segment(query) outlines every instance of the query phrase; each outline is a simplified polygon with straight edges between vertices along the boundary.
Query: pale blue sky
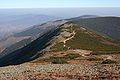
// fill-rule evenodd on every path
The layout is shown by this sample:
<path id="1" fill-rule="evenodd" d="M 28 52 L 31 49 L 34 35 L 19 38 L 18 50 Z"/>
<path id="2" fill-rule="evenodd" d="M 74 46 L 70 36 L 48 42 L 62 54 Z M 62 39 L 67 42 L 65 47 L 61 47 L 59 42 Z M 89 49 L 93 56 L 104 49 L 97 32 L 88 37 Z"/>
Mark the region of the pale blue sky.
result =
<path id="1" fill-rule="evenodd" d="M 0 8 L 49 8 L 53 7 L 51 8 L 62 7 L 120 7 L 120 0 L 0 0 Z"/>

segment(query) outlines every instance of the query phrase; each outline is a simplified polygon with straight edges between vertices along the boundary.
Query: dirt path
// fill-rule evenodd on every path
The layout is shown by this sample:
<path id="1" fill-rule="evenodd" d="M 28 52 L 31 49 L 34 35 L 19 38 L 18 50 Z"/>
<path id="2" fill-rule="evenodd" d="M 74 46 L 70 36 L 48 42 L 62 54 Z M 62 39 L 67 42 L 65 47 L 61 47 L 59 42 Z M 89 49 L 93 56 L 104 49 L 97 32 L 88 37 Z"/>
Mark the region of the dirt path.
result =
<path id="1" fill-rule="evenodd" d="M 72 36 L 71 37 L 66 39 L 66 40 L 63 41 L 64 45 L 65 48 L 66 46 L 66 42 L 71 39 L 74 38 L 75 34 L 76 34 L 74 30 L 71 35 L 74 35 Z"/>

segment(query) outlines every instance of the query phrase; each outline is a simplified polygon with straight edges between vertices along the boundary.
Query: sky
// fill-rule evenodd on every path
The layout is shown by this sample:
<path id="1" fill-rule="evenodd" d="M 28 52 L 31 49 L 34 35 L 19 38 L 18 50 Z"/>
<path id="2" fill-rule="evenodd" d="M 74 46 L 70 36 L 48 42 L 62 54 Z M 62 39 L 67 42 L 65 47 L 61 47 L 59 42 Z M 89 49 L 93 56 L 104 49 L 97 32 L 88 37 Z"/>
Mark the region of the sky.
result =
<path id="1" fill-rule="evenodd" d="M 67 7 L 120 7 L 120 0 L 0 0 L 0 8 L 57 8 L 61 7 L 59 8 L 64 7 L 62 8 Z"/>

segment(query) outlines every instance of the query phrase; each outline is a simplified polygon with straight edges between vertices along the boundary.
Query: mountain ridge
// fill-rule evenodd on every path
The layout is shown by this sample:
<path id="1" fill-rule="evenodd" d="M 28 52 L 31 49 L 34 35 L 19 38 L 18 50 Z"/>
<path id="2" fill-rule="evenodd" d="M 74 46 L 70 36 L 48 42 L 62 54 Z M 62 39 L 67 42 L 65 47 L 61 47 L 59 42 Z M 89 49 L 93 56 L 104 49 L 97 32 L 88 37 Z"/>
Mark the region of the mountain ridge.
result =
<path id="1" fill-rule="evenodd" d="M 92 18 L 82 19 L 79 17 L 74 19 L 73 17 L 73 21 L 71 18 L 70 21 L 71 21 L 85 27 L 86 28 L 99 32 L 105 35 L 114 39 L 115 39 L 119 40 L 120 36 L 120 26 L 119 28 L 120 24 L 119 25 L 120 21 L 120 17 L 100 17 Z"/>
<path id="2" fill-rule="evenodd" d="M 90 54 L 92 50 L 92 52 L 94 52 L 98 53 L 102 51 L 104 53 L 108 51 L 111 53 L 113 52 L 111 51 L 115 51 L 115 53 L 119 53 L 120 47 L 120 46 L 119 42 L 115 40 L 115 41 L 108 38 L 109 37 L 104 37 L 103 35 L 96 33 L 95 32 L 90 30 L 84 26 L 78 23 L 82 20 L 87 20 L 85 19 L 77 19 L 77 21 L 75 20 L 68 21 L 64 20 L 59 20 L 42 24 L 40 25 L 33 26 L 33 27 L 23 32 L 18 33 L 13 37 L 24 37 L 31 36 L 32 40 L 28 43 L 20 42 L 21 45 L 17 48 L 17 46 L 15 50 L 12 49 L 14 51 L 11 51 L 12 46 L 13 44 L 6 51 L 9 51 L 5 53 L 3 49 L 3 53 L 0 54 L 1 56 L 0 55 L 1 66 L 8 65 L 23 63 L 31 60 L 30 58 L 34 56 L 38 53 L 44 49 L 48 48 L 49 47 L 48 51 L 52 52 L 57 51 L 57 52 L 61 51 L 72 50 L 74 51 L 74 49 L 80 49 L 80 52 L 85 50 L 89 50 L 84 52 L 86 52 Z M 44 45 L 50 42 L 51 46 L 46 46 Z M 48 32 L 48 33 L 43 31 L 43 33 L 41 33 L 41 30 L 47 30 Z M 22 56 L 20 59 L 20 56 L 14 56 L 18 54 Z M 59 28 L 61 29 L 57 31 L 54 29 Z M 38 39 L 43 35 L 43 39 Z M 16 42 L 14 46 L 16 46 L 18 45 Z M 53 30 L 53 33 L 49 33 L 52 31 L 50 30 Z M 95 19 L 93 18 L 86 18 L 89 19 Z M 57 32 L 60 35 L 56 35 Z M 32 54 L 30 56 L 29 53 L 31 53 Z M 98 23 L 98 27 L 100 27 L 99 25 Z M 53 41 L 51 44 L 51 40 Z M 40 46 L 40 44 L 44 44 L 42 45 Z M 74 54 L 70 54 L 70 56 L 72 55 Z M 44 36 L 47 35 L 48 35 L 50 36 Z M 56 32 L 56 33 L 55 34 L 54 31 Z M 29 39 L 27 38 L 26 38 L 24 39 Z M 32 52 L 33 49 L 33 53 L 30 52 Z M 24 56 L 27 55 L 27 57 Z M 42 27 L 43 29 L 40 28 Z M 51 35 L 48 34 L 53 34 Z M 49 37 L 50 39 L 47 38 Z M 103 18 L 105 18 L 104 16 Z M 98 17 L 97 19 L 99 19 Z M 39 47 L 37 47 L 38 45 Z M 35 49 L 35 53 L 34 51 Z M 3 58 L 2 56 L 3 54 Z M 75 56 L 77 56 L 76 54 Z M 9 64 L 8 62 L 9 60 Z M 52 38 L 53 37 L 55 38 Z M 45 41 L 47 42 L 44 42 Z M 90 50 L 90 53 L 89 51 Z M 38 58 L 38 55 L 37 56 Z"/>

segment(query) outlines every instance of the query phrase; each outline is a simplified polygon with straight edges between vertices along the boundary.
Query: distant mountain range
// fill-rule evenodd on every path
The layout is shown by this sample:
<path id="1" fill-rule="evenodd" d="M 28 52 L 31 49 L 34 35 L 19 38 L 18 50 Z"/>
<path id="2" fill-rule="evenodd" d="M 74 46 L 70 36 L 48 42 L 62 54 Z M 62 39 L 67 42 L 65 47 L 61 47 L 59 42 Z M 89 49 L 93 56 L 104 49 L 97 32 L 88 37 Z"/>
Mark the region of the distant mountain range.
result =
<path id="1" fill-rule="evenodd" d="M 39 24 L 50 21 L 55 20 L 60 18 L 46 15 L 44 15 L 30 14 L 26 14 L 22 15 L 2 15 L 4 16 L 0 15 L 0 39 L 1 39 L 8 36 L 12 35 L 12 34 L 20 32 L 25 29 L 29 28 L 34 25 Z"/>
<path id="2" fill-rule="evenodd" d="M 41 51 L 46 50 L 54 51 L 58 51 L 72 49 L 80 49 L 96 51 L 119 51 L 120 49 L 120 41 L 119 43 L 120 37 L 120 18 L 118 17 L 99 17 L 95 16 L 85 15 L 85 16 L 68 19 L 62 20 L 53 21 L 45 23 L 40 25 L 36 25 L 32 27 L 21 32 L 15 34 L 2 40 L 1 39 L 0 46 L 1 50 L 0 59 L 0 66 L 8 65 L 13 64 L 19 64 L 28 61 L 32 60 L 38 57 L 42 54 Z"/>

